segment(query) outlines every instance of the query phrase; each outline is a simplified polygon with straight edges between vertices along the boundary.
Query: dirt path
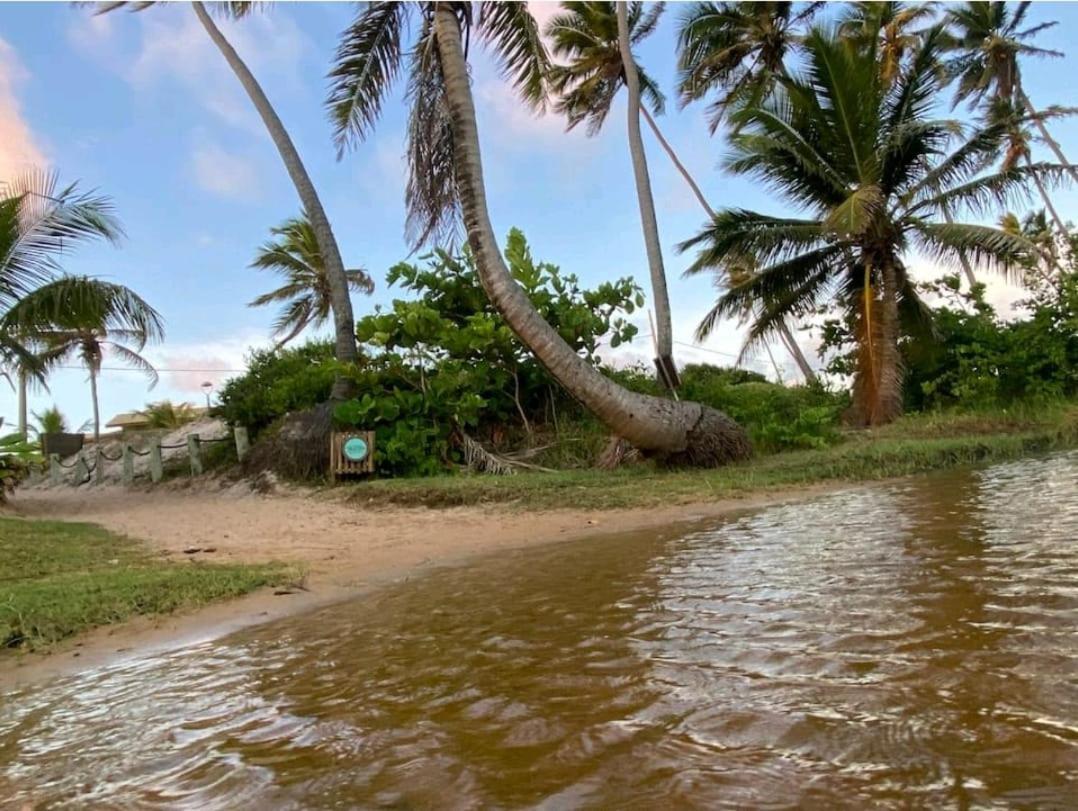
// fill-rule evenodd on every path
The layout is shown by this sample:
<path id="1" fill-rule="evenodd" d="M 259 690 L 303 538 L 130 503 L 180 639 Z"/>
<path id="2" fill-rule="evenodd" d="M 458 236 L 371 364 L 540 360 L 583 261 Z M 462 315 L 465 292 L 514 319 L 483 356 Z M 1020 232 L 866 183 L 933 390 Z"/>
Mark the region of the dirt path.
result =
<path id="1" fill-rule="evenodd" d="M 106 487 L 98 489 L 42 489 L 20 492 L 12 502 L 17 514 L 30 518 L 87 521 L 145 541 L 171 557 L 223 562 L 297 561 L 309 566 L 308 590 L 281 597 L 264 592 L 183 615 L 139 620 L 92 632 L 50 654 L 22 656 L 10 664 L 0 659 L 0 689 L 50 675 L 103 663 L 121 656 L 213 637 L 244 626 L 263 622 L 346 598 L 393 580 L 420 574 L 436 565 L 453 565 L 482 554 L 564 540 L 692 522 L 739 510 L 803 498 L 830 488 L 805 488 L 688 506 L 611 511 L 523 511 L 502 507 L 463 507 L 433 510 L 424 508 L 366 510 L 317 492 L 262 496 L 247 492 L 135 491 Z M 214 548 L 213 553 L 184 554 L 185 548 Z"/>

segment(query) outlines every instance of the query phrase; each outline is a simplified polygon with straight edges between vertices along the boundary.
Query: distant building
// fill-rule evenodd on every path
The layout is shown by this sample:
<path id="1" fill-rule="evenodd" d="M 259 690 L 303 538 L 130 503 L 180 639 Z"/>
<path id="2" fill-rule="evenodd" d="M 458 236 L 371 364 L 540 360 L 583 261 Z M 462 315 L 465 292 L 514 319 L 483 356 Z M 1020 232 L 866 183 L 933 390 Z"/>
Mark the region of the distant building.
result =
<path id="1" fill-rule="evenodd" d="M 139 411 L 119 412 L 105 424 L 105 428 L 121 432 L 121 433 L 134 432 L 150 429 L 150 420 L 146 413 Z M 187 412 L 195 419 L 202 418 L 207 412 L 207 408 L 184 404 L 187 408 Z"/>

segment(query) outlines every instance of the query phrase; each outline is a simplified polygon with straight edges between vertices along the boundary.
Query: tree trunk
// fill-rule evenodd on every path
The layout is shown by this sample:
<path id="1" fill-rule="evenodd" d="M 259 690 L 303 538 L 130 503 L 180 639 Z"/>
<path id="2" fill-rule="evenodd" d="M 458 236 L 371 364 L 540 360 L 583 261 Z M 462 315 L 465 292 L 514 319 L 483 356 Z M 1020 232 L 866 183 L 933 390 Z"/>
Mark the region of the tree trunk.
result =
<path id="1" fill-rule="evenodd" d="M 640 110 L 656 138 L 689 187 L 709 218 L 714 219 L 715 213 L 692 176 L 681 162 L 676 153 L 664 136 L 646 107 L 641 106 Z M 785 346 L 799 368 L 807 383 L 812 384 L 817 383 L 818 378 L 793 336 L 784 320 L 779 327 L 779 332 Z"/>
<path id="2" fill-rule="evenodd" d="M 672 336 L 671 313 L 665 273 L 652 192 L 640 127 L 641 108 L 639 79 L 630 46 L 627 17 L 627 2 L 616 2 L 619 43 L 628 96 L 628 140 L 634 173 L 644 239 L 652 286 L 652 294 L 656 323 L 656 349 L 661 363 L 672 360 Z M 660 375 L 660 379 L 665 381 L 665 376 Z"/>
<path id="3" fill-rule="evenodd" d="M 95 444 L 100 440 L 100 421 L 98 397 L 97 384 L 97 371 L 92 366 L 89 371 L 93 410 L 93 419 Z"/>
<path id="4" fill-rule="evenodd" d="M 1035 173 L 1031 173 L 1040 195 L 1042 198 L 1051 217 L 1061 234 L 1066 235 L 1068 231 L 1065 224 L 1054 206 L 1041 179 Z M 1032 167 L 1032 160 L 1027 152 L 1025 159 L 1027 167 Z"/>
<path id="5" fill-rule="evenodd" d="M 537 312 L 521 287 L 513 279 L 500 253 L 488 213 L 474 106 L 458 20 L 450 6 L 441 3 L 435 9 L 434 24 L 452 123 L 457 180 L 468 238 L 485 293 L 514 332 L 559 383 L 615 433 L 641 449 L 673 462 L 712 466 L 747 457 L 752 451 L 745 432 L 724 414 L 699 404 L 637 394 L 618 386 L 577 354 Z"/>
<path id="6" fill-rule="evenodd" d="M 359 358 L 355 337 L 355 324 L 345 269 L 335 237 L 316 190 L 288 132 L 256 79 L 238 54 L 218 28 L 201 2 L 193 2 L 192 6 L 199 20 L 234 72 L 262 119 L 282 159 L 312 226 L 322 258 L 330 291 L 335 330 L 335 355 L 338 361 L 347 364 L 355 364 Z M 331 393 L 331 399 L 338 400 L 347 399 L 356 393 L 353 380 L 338 374 Z"/>
<path id="7" fill-rule="evenodd" d="M 963 271 L 971 288 L 977 283 L 973 270 L 965 251 L 959 251 L 959 256 Z M 941 207 L 942 213 L 945 221 L 948 225 L 955 224 L 949 206 L 944 202 Z"/>
<path id="8" fill-rule="evenodd" d="M 18 386 L 18 435 L 25 441 L 28 436 L 28 380 L 25 372 L 20 372 Z"/>
<path id="9" fill-rule="evenodd" d="M 1067 169 L 1075 181 L 1078 181 L 1078 171 L 1068 160 L 1062 151 L 1059 145 L 1051 136 L 1046 126 L 1023 89 L 1019 87 L 1018 92 L 1020 100 L 1027 112 L 1033 120 L 1040 132 L 1042 137 L 1056 156 L 1057 160 Z"/>
<path id="10" fill-rule="evenodd" d="M 902 414 L 901 361 L 898 345 L 899 332 L 897 276 L 893 267 L 885 266 L 880 269 L 878 291 L 873 287 L 871 270 L 866 272 L 865 286 L 860 306 L 860 315 L 857 331 L 859 345 L 857 363 L 852 392 L 853 404 L 849 413 L 850 422 L 864 427 L 882 425 L 892 421 Z"/>

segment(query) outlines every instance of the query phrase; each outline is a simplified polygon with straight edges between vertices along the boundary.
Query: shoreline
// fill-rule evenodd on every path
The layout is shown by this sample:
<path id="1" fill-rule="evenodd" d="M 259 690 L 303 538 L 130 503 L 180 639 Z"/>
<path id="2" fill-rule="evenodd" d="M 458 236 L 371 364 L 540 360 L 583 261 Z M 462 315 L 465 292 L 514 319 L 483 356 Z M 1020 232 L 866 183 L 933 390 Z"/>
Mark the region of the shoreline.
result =
<path id="1" fill-rule="evenodd" d="M 695 524 L 836 491 L 873 485 L 834 481 L 751 493 L 738 497 L 655 509 L 645 507 L 622 510 L 515 510 L 498 507 L 413 508 L 365 510 L 318 493 L 263 496 L 215 492 L 143 491 L 106 488 L 94 491 L 40 490 L 23 493 L 12 502 L 17 517 L 86 522 L 139 539 L 171 559 L 198 558 L 208 561 L 258 563 L 277 559 L 310 567 L 303 588 L 282 596 L 267 588 L 238 598 L 175 614 L 137 617 L 124 623 L 99 627 L 40 652 L 0 654 L 0 692 L 6 692 L 85 669 L 98 668 L 216 639 L 238 630 L 313 611 L 443 567 L 461 566 L 498 552 L 662 527 L 683 529 Z M 212 542 L 213 554 L 184 555 L 185 547 Z M 214 525 L 222 527 L 216 540 L 209 533 Z"/>

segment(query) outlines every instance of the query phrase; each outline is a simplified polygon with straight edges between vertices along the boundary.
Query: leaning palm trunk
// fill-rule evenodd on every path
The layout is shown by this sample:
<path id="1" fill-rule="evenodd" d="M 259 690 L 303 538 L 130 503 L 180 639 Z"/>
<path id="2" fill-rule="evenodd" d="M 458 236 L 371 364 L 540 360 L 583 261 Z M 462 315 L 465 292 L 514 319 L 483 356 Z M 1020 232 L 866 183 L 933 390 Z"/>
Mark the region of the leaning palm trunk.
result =
<path id="1" fill-rule="evenodd" d="M 291 178 L 313 229 L 323 261 L 330 292 L 335 328 L 335 355 L 338 361 L 353 365 L 358 359 L 353 312 L 343 263 L 335 237 L 316 190 L 288 132 L 255 77 L 213 21 L 201 2 L 193 2 L 193 8 L 201 23 L 232 69 L 260 115 L 274 143 Z M 346 399 L 354 393 L 354 383 L 348 377 L 337 375 L 330 398 L 336 400 Z"/>
<path id="2" fill-rule="evenodd" d="M 1042 199 L 1053 221 L 1061 234 L 1067 234 L 1068 230 L 1049 196 L 1042 180 L 1035 171 L 1031 171 L 1031 175 Z M 1027 152 L 1025 156 L 1025 161 L 1027 166 L 1032 168 L 1033 164 L 1030 156 Z"/>
<path id="3" fill-rule="evenodd" d="M 898 346 L 899 328 L 897 286 L 897 278 L 894 268 L 885 266 L 880 272 L 879 290 L 873 289 L 871 272 L 866 272 L 866 282 L 859 306 L 856 335 L 858 341 L 857 362 L 852 391 L 853 404 L 848 415 L 850 423 L 862 426 L 874 426 L 889 423 L 902 414 L 901 363 Z"/>
<path id="4" fill-rule="evenodd" d="M 652 284 L 652 295 L 656 319 L 655 341 L 661 380 L 668 385 L 676 385 L 672 355 L 672 335 L 671 312 L 652 192 L 640 126 L 640 83 L 630 44 L 626 2 L 617 2 L 617 19 L 620 49 L 628 94 L 628 140 L 633 166 L 644 239 Z"/>
<path id="5" fill-rule="evenodd" d="M 646 107 L 641 105 L 640 110 L 656 138 L 697 199 L 701 206 L 711 219 L 715 218 L 715 213 L 692 176 L 680 160 L 673 148 L 664 136 Z M 778 330 L 782 342 L 795 361 L 807 383 L 814 384 L 818 381 L 817 376 L 793 336 L 785 320 L 780 320 Z"/>
<path id="6" fill-rule="evenodd" d="M 20 371 L 18 385 L 18 433 L 25 442 L 28 436 L 28 379 L 27 375 L 24 371 Z"/>
<path id="7" fill-rule="evenodd" d="M 751 448 L 743 429 L 723 414 L 699 404 L 637 394 L 618 386 L 573 351 L 550 324 L 541 317 L 509 271 L 499 251 L 487 209 L 474 105 L 458 20 L 448 4 L 439 4 L 433 17 L 451 121 L 457 182 L 469 244 L 475 256 L 478 275 L 488 297 L 513 331 L 558 382 L 616 434 L 641 449 L 676 463 L 715 465 L 749 456 Z"/>
<path id="8" fill-rule="evenodd" d="M 977 283 L 975 275 L 970 262 L 965 252 L 960 250 L 959 254 L 960 262 L 967 280 L 971 287 Z M 943 202 L 941 209 L 945 221 L 949 226 L 955 223 L 949 206 Z"/>
<path id="9" fill-rule="evenodd" d="M 1035 123 L 1043 138 L 1055 155 L 1057 159 L 1067 170 L 1076 182 L 1078 179 L 1078 170 L 1067 160 L 1058 143 L 1051 136 L 1042 118 L 1022 88 L 1018 87 L 1019 100 L 1025 108 L 1028 114 Z"/>

